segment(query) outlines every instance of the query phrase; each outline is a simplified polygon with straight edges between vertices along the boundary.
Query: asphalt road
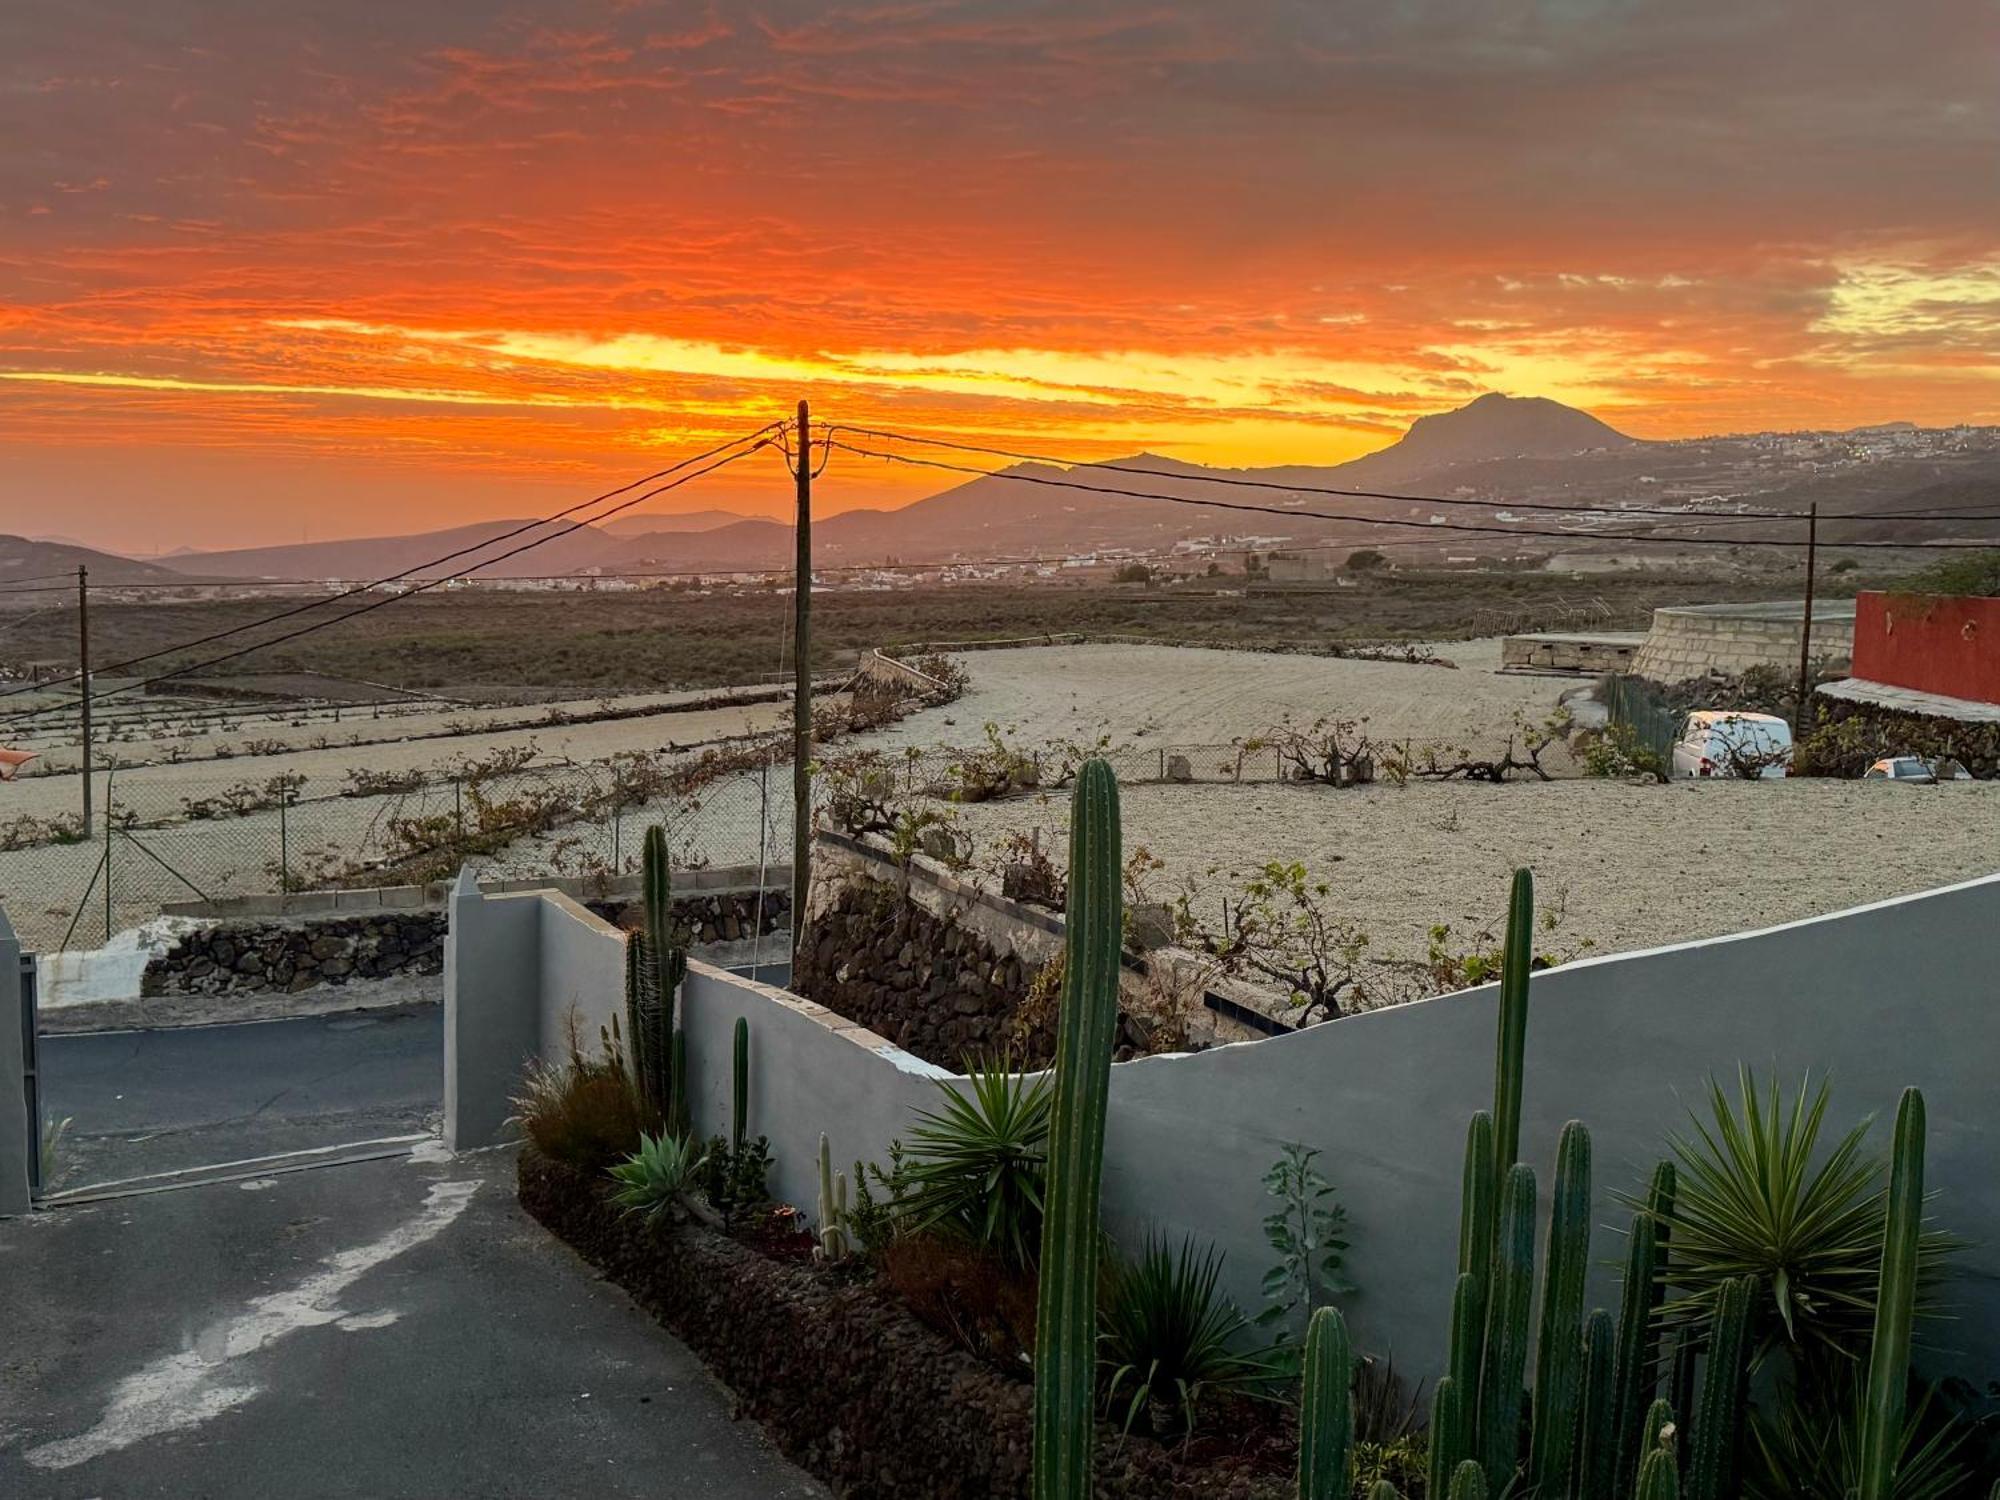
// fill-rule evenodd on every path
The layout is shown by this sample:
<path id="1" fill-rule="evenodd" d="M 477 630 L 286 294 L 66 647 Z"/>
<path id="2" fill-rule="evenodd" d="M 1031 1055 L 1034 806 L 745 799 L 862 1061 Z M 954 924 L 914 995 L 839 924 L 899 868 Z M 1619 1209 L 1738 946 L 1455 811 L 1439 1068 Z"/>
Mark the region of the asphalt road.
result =
<path id="1" fill-rule="evenodd" d="M 0 1496 L 32 1500 L 145 1497 L 437 1500 L 441 1497 L 684 1497 L 688 1500 L 823 1500 L 827 1492 L 776 1455 L 756 1424 L 731 1420 L 729 1399 L 685 1349 L 517 1208 L 508 1151 L 449 1160 L 433 1149 L 416 1156 L 61 1208 L 0 1224 Z"/>
<path id="2" fill-rule="evenodd" d="M 245 1024 L 46 1036 L 39 1043 L 44 1117 L 69 1121 L 58 1142 L 54 1188 L 62 1189 L 290 1151 L 434 1129 L 442 1093 L 442 1006 L 431 1004 Z"/>

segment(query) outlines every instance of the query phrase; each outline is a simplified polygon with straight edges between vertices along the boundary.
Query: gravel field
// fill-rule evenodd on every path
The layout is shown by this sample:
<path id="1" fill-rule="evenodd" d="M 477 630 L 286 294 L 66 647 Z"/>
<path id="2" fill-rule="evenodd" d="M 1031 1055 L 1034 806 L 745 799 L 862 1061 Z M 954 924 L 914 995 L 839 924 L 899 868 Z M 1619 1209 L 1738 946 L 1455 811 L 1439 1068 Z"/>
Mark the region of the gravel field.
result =
<path id="1" fill-rule="evenodd" d="M 1499 675 L 1500 645 L 1495 639 L 1428 647 L 1459 668 L 1166 646 L 1090 645 L 972 652 L 959 657 L 972 675 L 969 692 L 942 711 L 917 715 L 870 742 L 884 745 L 977 743 L 988 720 L 1014 730 L 1025 743 L 1066 736 L 1088 740 L 1107 732 L 1118 745 L 1221 744 L 1265 733 L 1288 714 L 1302 726 L 1323 715 L 1366 719 L 1375 738 L 1431 740 L 1498 746 L 1517 708 L 1537 721 L 1555 709 L 1560 692 L 1577 684 L 1570 679 Z"/>
<path id="2" fill-rule="evenodd" d="M 1371 935 L 1371 953 L 1389 959 L 1421 958 L 1433 922 L 1469 931 L 1502 923 L 1509 875 L 1518 864 L 1535 870 L 1540 907 L 1560 903 L 1565 913 L 1555 947 L 1589 940 L 1595 953 L 1626 951 L 1787 922 L 2000 871 L 2000 783 L 1965 783 L 1928 787 L 1814 780 L 1646 785 L 1576 779 L 1500 786 L 1455 783 L 1337 790 L 1315 786 L 1134 786 L 1122 790 L 1125 847 L 1142 844 L 1167 863 L 1154 888 L 1166 896 L 1191 877 L 1208 912 L 1266 859 L 1297 860 L 1333 883 L 1339 911 Z M 1063 848 L 1068 799 L 1055 795 L 963 808 L 963 823 L 983 852 L 1009 831 L 1040 826 Z"/>

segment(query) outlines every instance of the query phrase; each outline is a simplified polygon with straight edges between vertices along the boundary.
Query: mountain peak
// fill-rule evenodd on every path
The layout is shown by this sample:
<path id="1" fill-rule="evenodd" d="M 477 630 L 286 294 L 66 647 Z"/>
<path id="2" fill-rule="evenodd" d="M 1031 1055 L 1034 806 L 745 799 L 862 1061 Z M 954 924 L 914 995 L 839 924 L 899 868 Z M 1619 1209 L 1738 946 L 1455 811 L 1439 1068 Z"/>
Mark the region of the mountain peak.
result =
<path id="1" fill-rule="evenodd" d="M 1379 481 L 1404 480 L 1453 465 L 1506 458 L 1567 456 L 1596 449 L 1630 447 L 1635 441 L 1586 412 L 1544 397 L 1517 397 L 1491 391 L 1458 408 L 1417 418 L 1400 441 L 1343 467 L 1345 472 Z"/>

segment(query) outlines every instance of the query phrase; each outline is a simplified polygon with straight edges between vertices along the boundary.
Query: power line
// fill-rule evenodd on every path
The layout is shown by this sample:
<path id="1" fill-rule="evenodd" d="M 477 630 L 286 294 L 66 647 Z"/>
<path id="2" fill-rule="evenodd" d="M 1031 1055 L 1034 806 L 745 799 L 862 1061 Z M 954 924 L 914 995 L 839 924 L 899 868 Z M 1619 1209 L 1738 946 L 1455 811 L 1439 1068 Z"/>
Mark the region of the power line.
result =
<path id="1" fill-rule="evenodd" d="M 1778 539 L 1550 529 L 1431 520 L 1412 520 L 1317 511 L 1095 485 L 1069 479 L 993 470 L 865 448 L 835 440 L 834 446 L 861 456 L 971 475 L 1107 495 L 1278 516 L 1294 520 L 1311 519 L 1439 532 L 1491 534 L 1517 538 L 1530 537 L 1553 538 L 1572 542 L 1613 540 L 1640 543 L 1728 546 L 1795 546 L 1793 541 Z M 1821 544 L 1849 549 L 1958 550 L 1990 546 L 1986 543 L 1856 541 Z"/>
<path id="2" fill-rule="evenodd" d="M 767 434 L 782 424 L 773 423 L 557 512 L 389 575 L 243 624 L 95 668 L 94 675 L 105 676 L 182 651 L 189 650 L 250 631 L 375 590 L 558 521 L 578 511 L 616 497 Z M 1 693 L 0 699 L 82 682 L 82 673 Z M 543 540 L 551 540 L 579 528 L 574 525 Z M 616 510 L 592 519 L 600 522 Z"/>
<path id="3" fill-rule="evenodd" d="M 1675 507 L 1595 505 L 1514 500 L 1490 501 L 1432 495 L 1286 483 L 1207 471 L 1190 476 L 1109 461 L 1076 459 L 847 424 L 835 424 L 831 430 L 852 432 L 872 437 L 1072 468 L 1085 467 L 1151 478 L 1293 493 L 1494 510 L 1531 510 L 1573 514 L 1592 513 L 1613 516 L 1653 516 L 1687 521 L 1764 521 L 1809 519 L 1806 511 L 1777 511 L 1709 516 Z M 1853 512 L 1821 514 L 1819 520 L 1890 520 L 1907 518 L 1905 512 Z M 2000 520 L 2000 513 L 1962 518 Z M 1992 500 L 1975 502 L 1976 507 L 1991 507 Z"/>
<path id="4" fill-rule="evenodd" d="M 91 696 L 87 701 L 93 704 L 114 696 L 141 690 L 231 661 L 285 642 L 341 624 L 454 581 L 449 576 L 417 584 L 402 593 L 391 594 L 332 619 L 321 620 L 269 639 Z M 474 563 L 468 572 L 489 567 L 590 525 L 749 456 L 773 442 L 761 428 L 755 445 L 740 449 L 622 503 L 597 516 L 574 522 L 557 532 L 528 541 L 497 556 Z M 66 711 L 74 705 L 62 704 L 18 712 L 0 719 L 2 724 Z M 46 686 L 38 683 L 27 690 Z"/>

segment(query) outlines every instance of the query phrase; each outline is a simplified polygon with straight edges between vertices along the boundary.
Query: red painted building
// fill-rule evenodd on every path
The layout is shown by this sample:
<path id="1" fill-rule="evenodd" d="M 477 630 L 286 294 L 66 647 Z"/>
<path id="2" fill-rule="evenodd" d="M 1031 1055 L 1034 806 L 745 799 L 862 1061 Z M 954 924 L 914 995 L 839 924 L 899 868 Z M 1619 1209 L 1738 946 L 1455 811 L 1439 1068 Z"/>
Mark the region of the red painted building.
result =
<path id="1" fill-rule="evenodd" d="M 1857 597 L 1852 676 L 1867 681 L 1970 701 L 2000 704 L 2000 598 L 1863 592 Z"/>

